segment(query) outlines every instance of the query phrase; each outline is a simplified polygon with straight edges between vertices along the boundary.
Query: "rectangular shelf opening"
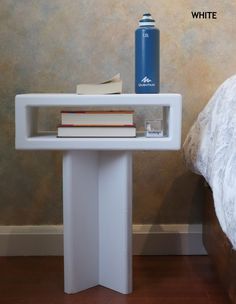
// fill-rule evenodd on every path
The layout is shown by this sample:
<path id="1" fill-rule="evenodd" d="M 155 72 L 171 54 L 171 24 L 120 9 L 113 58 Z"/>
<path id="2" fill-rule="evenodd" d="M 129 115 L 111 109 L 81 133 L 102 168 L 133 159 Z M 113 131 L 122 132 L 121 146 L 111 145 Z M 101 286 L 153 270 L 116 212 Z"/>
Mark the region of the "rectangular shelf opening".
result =
<path id="1" fill-rule="evenodd" d="M 16 148 L 21 149 L 65 150 L 76 149 L 101 150 L 176 150 L 180 148 L 181 142 L 181 131 L 182 99 L 180 94 L 141 94 L 101 95 L 95 95 L 57 94 L 25 94 L 23 95 L 17 95 L 15 103 L 16 111 Z M 56 130 L 60 122 L 60 112 L 63 110 L 77 111 L 94 110 L 130 110 L 134 111 L 134 119 L 137 129 L 137 136 L 133 138 L 58 138 Z M 163 122 L 163 128 L 164 132 L 162 137 L 145 137 L 145 122 L 154 120 L 160 118 Z"/>

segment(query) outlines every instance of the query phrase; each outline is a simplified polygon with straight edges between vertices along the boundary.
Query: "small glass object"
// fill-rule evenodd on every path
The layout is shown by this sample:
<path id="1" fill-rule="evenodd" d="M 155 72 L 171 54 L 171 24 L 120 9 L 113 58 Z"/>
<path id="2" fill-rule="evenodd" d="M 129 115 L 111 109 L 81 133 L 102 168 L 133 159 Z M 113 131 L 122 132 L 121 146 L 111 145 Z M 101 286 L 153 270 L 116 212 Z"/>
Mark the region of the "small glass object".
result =
<path id="1" fill-rule="evenodd" d="M 161 119 L 157 119 L 153 120 L 146 120 L 145 123 L 145 136 L 148 137 L 163 137 L 163 120 Z"/>

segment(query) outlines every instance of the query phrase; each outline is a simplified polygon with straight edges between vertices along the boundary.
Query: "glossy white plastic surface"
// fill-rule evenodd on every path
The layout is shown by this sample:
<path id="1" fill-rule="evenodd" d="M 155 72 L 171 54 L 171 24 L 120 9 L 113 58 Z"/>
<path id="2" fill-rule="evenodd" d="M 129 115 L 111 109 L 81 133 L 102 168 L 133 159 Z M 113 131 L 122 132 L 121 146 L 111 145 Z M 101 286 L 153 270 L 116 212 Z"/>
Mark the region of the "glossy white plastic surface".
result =
<path id="1" fill-rule="evenodd" d="M 178 94 L 142 94 L 102 95 L 50 94 L 27 94 L 16 96 L 15 104 L 16 134 L 16 148 L 30 150 L 64 150 L 63 163 L 63 207 L 64 229 L 64 269 L 65 293 L 75 293 L 99 284 L 125 294 L 132 292 L 132 155 L 131 150 L 178 150 L 181 145 L 182 96 Z M 82 106 L 121 106 L 166 106 L 167 112 L 168 136 L 161 138 L 148 138 L 141 136 L 134 138 L 57 138 L 55 134 L 39 134 L 37 129 L 38 119 L 38 108 L 43 107 L 79 107 Z"/>
<path id="2" fill-rule="evenodd" d="M 99 284 L 125 294 L 132 292 L 132 246 L 132 156 L 130 152 L 116 151 L 106 151 L 102 152 L 86 151 L 69 151 L 64 154 L 63 163 L 63 191 L 64 213 L 64 258 L 65 270 L 64 268 L 65 290 L 66 293 L 74 293 Z"/>
<path id="3" fill-rule="evenodd" d="M 24 95 L 17 95 L 15 100 L 16 138 L 16 148 L 20 149 L 43 150 L 122 150 L 176 150 L 180 148 L 181 142 L 182 97 L 178 94 L 132 94 L 110 95 L 90 95 L 62 94 L 26 94 Z M 37 112 L 40 107 L 78 107 L 80 106 L 104 106 L 102 107 L 123 106 L 165 106 L 168 110 L 167 116 L 168 132 L 168 136 L 160 138 L 147 138 L 143 136 L 138 136 L 135 138 L 57 138 L 55 134 L 46 133 L 41 134 L 37 132 Z"/>

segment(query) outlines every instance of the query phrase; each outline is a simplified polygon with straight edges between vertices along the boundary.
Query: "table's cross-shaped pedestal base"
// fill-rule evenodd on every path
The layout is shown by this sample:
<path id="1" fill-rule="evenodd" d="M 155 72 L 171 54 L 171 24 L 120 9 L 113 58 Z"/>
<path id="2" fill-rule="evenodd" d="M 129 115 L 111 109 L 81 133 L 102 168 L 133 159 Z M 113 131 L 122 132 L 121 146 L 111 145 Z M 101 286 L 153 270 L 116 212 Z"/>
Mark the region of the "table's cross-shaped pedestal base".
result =
<path id="1" fill-rule="evenodd" d="M 132 156 L 131 152 L 116 151 L 106 151 L 102 152 L 92 151 L 69 151 L 64 153 L 63 164 L 63 191 L 64 213 L 64 237 L 65 293 L 74 293 L 99 284 L 125 294 L 132 292 L 132 240 Z"/>

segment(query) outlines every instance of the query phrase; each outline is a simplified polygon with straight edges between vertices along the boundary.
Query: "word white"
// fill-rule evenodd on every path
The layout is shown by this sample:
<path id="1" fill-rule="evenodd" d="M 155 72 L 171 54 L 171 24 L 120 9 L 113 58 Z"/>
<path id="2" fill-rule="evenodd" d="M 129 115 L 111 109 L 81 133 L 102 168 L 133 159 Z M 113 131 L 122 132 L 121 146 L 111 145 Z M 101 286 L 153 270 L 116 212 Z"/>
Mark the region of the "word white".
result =
<path id="1" fill-rule="evenodd" d="M 217 12 L 210 11 L 206 12 L 202 11 L 204 12 L 197 11 L 199 12 L 195 12 L 191 11 L 191 13 L 194 20 L 194 18 L 197 19 L 217 19 Z"/>

